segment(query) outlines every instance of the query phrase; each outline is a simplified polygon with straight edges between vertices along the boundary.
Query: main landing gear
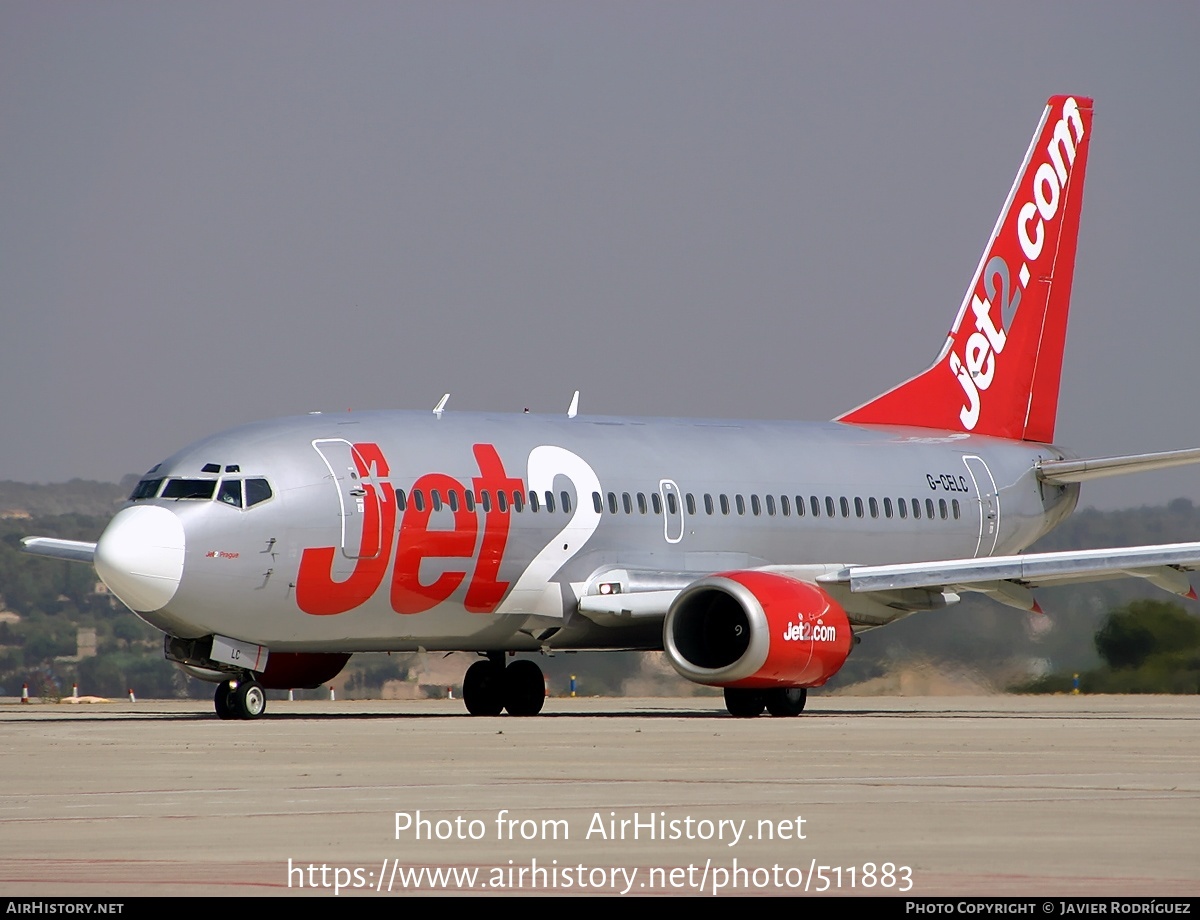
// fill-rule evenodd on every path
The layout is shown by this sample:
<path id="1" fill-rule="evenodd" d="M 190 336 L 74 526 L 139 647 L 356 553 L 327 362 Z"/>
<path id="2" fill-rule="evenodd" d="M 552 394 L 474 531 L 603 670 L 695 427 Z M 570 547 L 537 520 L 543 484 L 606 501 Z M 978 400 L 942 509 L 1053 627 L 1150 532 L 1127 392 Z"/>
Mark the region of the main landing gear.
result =
<path id="1" fill-rule="evenodd" d="M 750 718 L 759 716 L 765 708 L 772 716 L 791 717 L 799 715 L 806 705 L 807 692 L 806 688 L 780 688 L 763 690 L 727 687 L 724 691 L 724 697 L 727 709 L 731 715 L 741 718 Z"/>
<path id="2" fill-rule="evenodd" d="M 503 652 L 489 652 L 487 659 L 476 662 L 467 670 L 463 683 L 464 703 L 471 714 L 497 716 L 503 709 L 513 716 L 529 716 L 538 714 L 542 708 L 545 696 L 545 682 L 543 674 L 536 663 L 527 659 L 521 659 L 505 666 Z"/>
<path id="3" fill-rule="evenodd" d="M 255 719 L 262 715 L 266 707 L 265 690 L 251 677 L 242 679 L 232 680 L 218 684 L 214 696 L 214 704 L 216 713 L 220 719 Z"/>

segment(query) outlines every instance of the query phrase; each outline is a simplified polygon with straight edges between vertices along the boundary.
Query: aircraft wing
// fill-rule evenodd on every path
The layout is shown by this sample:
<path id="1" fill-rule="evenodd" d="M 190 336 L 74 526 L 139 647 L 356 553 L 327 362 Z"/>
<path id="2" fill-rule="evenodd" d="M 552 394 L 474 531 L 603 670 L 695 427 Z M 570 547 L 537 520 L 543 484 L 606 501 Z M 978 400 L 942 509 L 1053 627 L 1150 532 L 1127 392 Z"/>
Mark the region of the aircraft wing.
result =
<path id="1" fill-rule="evenodd" d="M 939 608 L 957 602 L 959 592 L 981 593 L 1016 609 L 1040 611 L 1031 591 L 1035 588 L 1129 577 L 1140 578 L 1164 590 L 1196 600 L 1187 572 L 1200 570 L 1200 542 L 1040 553 L 882 565 L 826 565 L 766 566 L 756 570 L 772 572 L 819 585 L 840 602 L 858 626 L 877 626 L 913 612 Z M 609 594 L 593 593 L 598 587 L 593 583 L 579 602 L 579 611 L 596 622 L 614 624 L 640 618 L 664 617 L 685 585 L 626 591 L 614 586 Z M 678 573 L 677 581 L 703 576 Z"/>
<path id="2" fill-rule="evenodd" d="M 41 537 L 27 537 L 22 540 L 23 551 L 30 554 L 92 564 L 96 543 Z"/>
<path id="3" fill-rule="evenodd" d="M 1200 569 L 1200 542 L 1011 555 L 986 558 L 872 566 L 848 566 L 840 572 L 818 576 L 817 583 L 834 583 L 846 586 L 855 594 L 917 589 L 979 592 L 1019 609 L 1038 610 L 1030 592 L 1033 588 L 1127 577 L 1141 578 L 1166 591 L 1193 599 L 1197 597 L 1186 573 Z"/>

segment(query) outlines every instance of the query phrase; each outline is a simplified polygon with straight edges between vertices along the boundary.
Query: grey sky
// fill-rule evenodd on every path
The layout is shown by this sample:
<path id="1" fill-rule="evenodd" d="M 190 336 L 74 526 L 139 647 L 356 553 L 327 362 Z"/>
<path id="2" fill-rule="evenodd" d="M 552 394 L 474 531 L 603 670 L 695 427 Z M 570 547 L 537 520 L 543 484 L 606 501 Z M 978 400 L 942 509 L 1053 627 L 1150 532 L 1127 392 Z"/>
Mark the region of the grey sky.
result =
<path id="1" fill-rule="evenodd" d="M 452 409 L 563 411 L 578 387 L 584 413 L 829 418 L 927 366 L 949 325 L 1047 97 L 1061 91 L 1093 96 L 1097 102 L 1057 438 L 1085 456 L 1200 445 L 1195 274 L 1200 260 L 1200 5 L 1171 4 L 429 3 L 17 3 L 0 1 L 0 480 L 112 479 L 143 470 L 192 439 L 244 421 L 323 408 L 429 408 L 448 390 Z M 1200 471 L 1188 470 L 1086 486 L 1083 503 L 1107 507 L 1200 497 Z"/>

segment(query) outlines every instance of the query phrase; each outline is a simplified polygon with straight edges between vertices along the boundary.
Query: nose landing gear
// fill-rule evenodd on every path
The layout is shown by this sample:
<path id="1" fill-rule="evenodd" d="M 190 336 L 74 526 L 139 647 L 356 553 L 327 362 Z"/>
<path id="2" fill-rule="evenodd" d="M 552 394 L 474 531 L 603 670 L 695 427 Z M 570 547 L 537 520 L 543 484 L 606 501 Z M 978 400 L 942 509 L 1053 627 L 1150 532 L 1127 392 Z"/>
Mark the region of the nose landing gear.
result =
<path id="1" fill-rule="evenodd" d="M 255 719 L 262 715 L 266 707 L 265 690 L 251 677 L 243 679 L 227 681 L 218 685 L 214 695 L 214 707 L 219 719 Z"/>

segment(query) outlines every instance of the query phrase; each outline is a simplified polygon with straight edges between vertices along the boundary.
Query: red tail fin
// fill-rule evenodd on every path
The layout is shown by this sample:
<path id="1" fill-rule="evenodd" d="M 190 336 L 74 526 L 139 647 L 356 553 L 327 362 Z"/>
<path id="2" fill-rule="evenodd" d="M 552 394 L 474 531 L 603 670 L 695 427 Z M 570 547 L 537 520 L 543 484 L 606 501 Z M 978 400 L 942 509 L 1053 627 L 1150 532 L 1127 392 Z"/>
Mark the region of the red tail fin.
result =
<path id="1" fill-rule="evenodd" d="M 1053 437 L 1092 115 L 1092 99 L 1055 95 L 1048 104 L 941 353 L 931 368 L 838 419 L 850 423 L 916 426 L 1044 442 Z"/>

